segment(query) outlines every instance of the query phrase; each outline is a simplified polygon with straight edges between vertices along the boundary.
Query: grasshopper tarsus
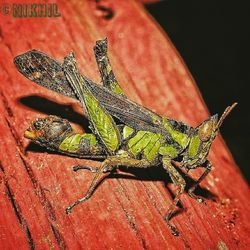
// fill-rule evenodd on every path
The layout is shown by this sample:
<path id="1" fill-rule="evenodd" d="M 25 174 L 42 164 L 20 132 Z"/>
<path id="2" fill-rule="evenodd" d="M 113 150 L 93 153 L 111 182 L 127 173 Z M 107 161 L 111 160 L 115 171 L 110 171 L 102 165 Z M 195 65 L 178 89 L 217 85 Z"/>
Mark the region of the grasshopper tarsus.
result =
<path id="1" fill-rule="evenodd" d="M 71 206 L 70 206 L 66 208 L 66 214 L 70 214 L 72 209 Z"/>
<path id="2" fill-rule="evenodd" d="M 197 195 L 196 196 L 193 192 L 193 189 L 192 188 L 188 190 L 188 195 L 193 199 L 197 201 L 198 203 L 206 205 L 206 201 L 201 197 Z"/>
<path id="3" fill-rule="evenodd" d="M 76 172 L 79 170 L 87 170 L 93 173 L 97 173 L 98 172 L 98 168 L 89 166 L 81 165 L 77 165 L 73 166 L 73 171 Z"/>
<path id="4" fill-rule="evenodd" d="M 70 214 L 71 213 L 73 208 L 81 203 L 85 202 L 85 201 L 91 197 L 91 194 L 86 194 L 84 197 L 79 199 L 71 205 L 66 208 L 66 214 Z"/>
<path id="5" fill-rule="evenodd" d="M 177 236 L 179 236 L 180 233 L 179 232 L 175 226 L 173 224 L 167 223 L 167 225 L 170 230 L 172 234 L 172 235 Z"/>

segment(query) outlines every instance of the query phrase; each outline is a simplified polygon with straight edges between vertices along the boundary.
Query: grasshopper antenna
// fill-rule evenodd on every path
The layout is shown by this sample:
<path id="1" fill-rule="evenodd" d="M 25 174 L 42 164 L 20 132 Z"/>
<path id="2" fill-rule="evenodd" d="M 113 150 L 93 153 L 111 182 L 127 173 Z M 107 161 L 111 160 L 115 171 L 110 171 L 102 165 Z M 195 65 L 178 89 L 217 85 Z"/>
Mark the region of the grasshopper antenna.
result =
<path id="1" fill-rule="evenodd" d="M 231 112 L 238 103 L 236 102 L 234 103 L 230 106 L 227 107 L 220 118 L 217 124 L 217 128 L 219 128 L 222 124 L 224 120 L 228 115 L 230 112 L 231 114 Z"/>

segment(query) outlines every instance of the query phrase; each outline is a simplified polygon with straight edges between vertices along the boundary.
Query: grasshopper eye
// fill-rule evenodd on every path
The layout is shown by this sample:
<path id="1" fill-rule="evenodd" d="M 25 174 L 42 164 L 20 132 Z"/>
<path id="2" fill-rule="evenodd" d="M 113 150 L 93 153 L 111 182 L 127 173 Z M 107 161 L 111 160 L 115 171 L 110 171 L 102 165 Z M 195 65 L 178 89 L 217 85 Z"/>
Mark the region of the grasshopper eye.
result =
<path id="1" fill-rule="evenodd" d="M 213 127 L 213 123 L 212 121 L 208 121 L 203 124 L 202 124 L 200 128 L 199 127 L 198 135 L 201 141 L 205 142 L 209 140 L 212 134 L 214 126 Z"/>
<path id="2" fill-rule="evenodd" d="M 217 115 L 213 115 L 215 116 L 209 117 L 211 118 L 205 121 L 200 125 L 198 129 L 198 133 L 199 139 L 203 142 L 205 142 L 209 141 L 211 137 L 215 134 L 216 125 L 217 123 L 218 117 Z"/>

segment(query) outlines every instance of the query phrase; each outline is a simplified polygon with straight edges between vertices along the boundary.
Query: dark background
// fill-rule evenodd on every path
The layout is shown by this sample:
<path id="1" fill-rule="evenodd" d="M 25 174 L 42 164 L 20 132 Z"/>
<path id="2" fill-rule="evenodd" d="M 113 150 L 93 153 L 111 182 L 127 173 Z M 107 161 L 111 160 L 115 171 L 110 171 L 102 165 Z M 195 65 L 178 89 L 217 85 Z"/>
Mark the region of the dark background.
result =
<path id="1" fill-rule="evenodd" d="M 250 8 L 246 3 L 239 1 L 207 1 L 191 0 L 187 1 L 179 0 L 166 0 L 158 3 L 146 5 L 146 8 L 166 32 L 181 55 L 188 67 L 196 82 L 209 109 L 212 114 L 217 113 L 221 114 L 227 106 L 237 101 L 238 105 L 226 120 L 221 129 L 222 136 L 229 147 L 236 161 L 247 180 L 250 181 L 249 161 L 250 145 L 250 119 L 249 104 L 250 98 L 249 94 L 250 74 L 250 55 L 249 51 L 250 43 Z"/>

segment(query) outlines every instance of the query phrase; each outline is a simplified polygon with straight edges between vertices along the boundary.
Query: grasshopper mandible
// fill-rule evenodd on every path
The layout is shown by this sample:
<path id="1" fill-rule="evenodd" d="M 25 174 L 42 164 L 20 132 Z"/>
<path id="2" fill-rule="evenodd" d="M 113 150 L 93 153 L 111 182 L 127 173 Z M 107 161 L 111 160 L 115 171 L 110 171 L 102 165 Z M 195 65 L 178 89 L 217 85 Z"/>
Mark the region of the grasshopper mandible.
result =
<path id="1" fill-rule="evenodd" d="M 215 138 L 224 119 L 231 111 L 235 107 L 236 103 L 226 108 L 221 117 L 216 114 L 208 118 L 195 128 L 170 118 L 162 117 L 140 105 L 133 102 L 126 97 L 113 72 L 107 53 L 107 39 L 97 41 L 94 47 L 94 53 L 101 77 L 103 86 L 97 84 L 79 73 L 75 57 L 73 52 L 66 56 L 62 64 L 43 53 L 35 50 L 29 51 L 14 58 L 14 62 L 19 72 L 32 81 L 42 86 L 59 93 L 79 100 L 89 118 L 91 133 L 81 134 L 74 132 L 70 124 L 67 120 L 54 116 L 36 119 L 25 132 L 24 136 L 36 143 L 51 150 L 60 152 L 64 154 L 81 158 L 104 159 L 99 168 L 78 165 L 73 167 L 74 171 L 84 169 L 95 173 L 93 180 L 85 195 L 67 208 L 65 212 L 70 213 L 72 208 L 90 198 L 103 175 L 107 174 L 121 166 L 141 168 L 162 165 L 170 176 L 174 184 L 178 186 L 178 190 L 165 218 L 168 226 L 174 235 L 179 235 L 174 225 L 169 222 L 175 208 L 180 199 L 181 194 L 185 191 L 186 183 L 182 176 L 176 169 L 177 159 L 187 172 L 202 166 L 205 170 L 188 192 L 190 196 L 200 202 L 204 201 L 193 193 L 198 184 L 211 172 L 212 165 L 207 159 L 211 145 Z"/>

